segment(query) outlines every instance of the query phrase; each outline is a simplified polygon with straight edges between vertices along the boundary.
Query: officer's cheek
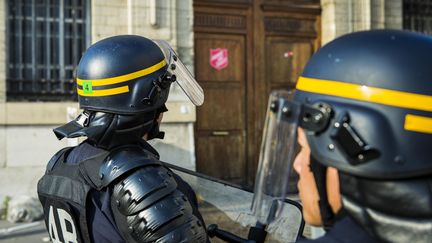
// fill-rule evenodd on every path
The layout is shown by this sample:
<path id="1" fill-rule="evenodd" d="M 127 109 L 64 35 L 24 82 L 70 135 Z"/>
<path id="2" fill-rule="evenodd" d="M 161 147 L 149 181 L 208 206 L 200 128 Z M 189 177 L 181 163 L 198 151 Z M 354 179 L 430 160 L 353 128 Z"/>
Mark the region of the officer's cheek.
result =
<path id="1" fill-rule="evenodd" d="M 337 169 L 328 166 L 327 170 L 326 179 L 327 179 L 326 184 L 326 188 L 328 196 L 328 200 L 333 212 L 335 213 L 339 212 L 342 206 L 341 199 L 340 190 L 339 177 Z"/>
<path id="2" fill-rule="evenodd" d="M 298 187 L 299 191 L 299 196 L 302 202 L 303 208 L 303 214 L 305 221 L 309 224 L 316 226 L 322 225 L 322 223 L 318 203 L 319 197 L 314 177 L 311 171 L 309 166 L 310 162 L 310 154 L 309 150 L 305 149 L 301 149 L 300 153 L 297 156 L 294 163 L 294 168 L 299 175 Z"/>

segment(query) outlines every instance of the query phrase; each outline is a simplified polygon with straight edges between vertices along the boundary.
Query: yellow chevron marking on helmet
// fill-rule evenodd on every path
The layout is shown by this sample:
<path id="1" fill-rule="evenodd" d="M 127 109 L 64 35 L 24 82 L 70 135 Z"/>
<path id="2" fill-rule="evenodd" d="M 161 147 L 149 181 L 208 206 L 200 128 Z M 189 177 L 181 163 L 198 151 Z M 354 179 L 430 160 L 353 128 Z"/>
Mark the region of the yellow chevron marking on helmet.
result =
<path id="1" fill-rule="evenodd" d="M 119 76 L 109 78 L 93 80 L 84 80 L 77 78 L 77 84 L 81 86 L 82 86 L 83 82 L 87 81 L 91 81 L 93 87 L 95 86 L 99 86 L 110 85 L 124 82 L 132 80 L 152 73 L 157 71 L 162 68 L 166 65 L 166 63 L 165 59 L 158 63 L 145 69 L 141 70 L 131 73 Z"/>
<path id="2" fill-rule="evenodd" d="M 405 117 L 404 129 L 410 131 L 425 133 L 431 133 L 432 135 L 432 118 L 430 117 L 426 117 L 413 115 L 408 113 Z"/>
<path id="3" fill-rule="evenodd" d="M 120 86 L 122 87 L 110 88 L 112 89 L 94 90 L 94 88 L 90 94 L 90 92 L 86 92 L 83 90 L 78 88 L 77 91 L 80 96 L 87 96 L 94 97 L 107 96 L 120 94 L 129 92 L 129 87 L 127 86 Z"/>
<path id="4" fill-rule="evenodd" d="M 425 95 L 392 90 L 361 85 L 341 82 L 339 81 L 325 80 L 303 77 L 299 77 L 296 87 L 298 90 L 320 94 L 335 96 L 340 97 L 362 101 L 386 105 L 403 108 L 419 110 L 432 112 L 432 96 Z"/>

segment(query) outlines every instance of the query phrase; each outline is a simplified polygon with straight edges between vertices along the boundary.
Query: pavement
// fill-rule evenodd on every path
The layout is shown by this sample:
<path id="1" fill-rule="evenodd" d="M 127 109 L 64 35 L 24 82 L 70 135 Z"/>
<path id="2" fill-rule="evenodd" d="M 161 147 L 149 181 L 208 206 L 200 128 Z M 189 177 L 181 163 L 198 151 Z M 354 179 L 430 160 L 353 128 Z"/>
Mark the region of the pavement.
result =
<path id="1" fill-rule="evenodd" d="M 13 224 L 9 222 L 4 220 L 0 220 L 0 243 L 35 243 L 50 242 L 50 239 L 46 230 L 45 225 L 43 221 L 38 221 L 30 223 L 23 223 Z"/>

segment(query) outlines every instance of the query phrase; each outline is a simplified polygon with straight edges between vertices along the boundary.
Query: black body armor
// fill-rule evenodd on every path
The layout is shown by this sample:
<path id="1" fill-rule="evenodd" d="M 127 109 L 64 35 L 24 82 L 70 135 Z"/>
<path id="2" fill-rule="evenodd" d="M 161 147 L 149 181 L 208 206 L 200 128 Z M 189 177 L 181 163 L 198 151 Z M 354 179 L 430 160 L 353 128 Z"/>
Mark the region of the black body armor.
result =
<path id="1" fill-rule="evenodd" d="M 180 190 L 176 177 L 169 169 L 165 168 L 155 156 L 138 146 L 124 146 L 109 152 L 105 150 L 100 153 L 76 164 L 68 164 L 64 162 L 71 148 L 66 148 L 58 152 L 49 162 L 46 173 L 38 183 L 38 194 L 44 209 L 45 220 L 48 231 L 53 242 L 92 242 L 89 232 L 89 224 L 86 209 L 90 190 L 112 189 L 111 200 L 111 207 L 117 227 L 126 242 L 206 242 L 207 238 L 203 222 L 191 205 L 190 196 Z"/>

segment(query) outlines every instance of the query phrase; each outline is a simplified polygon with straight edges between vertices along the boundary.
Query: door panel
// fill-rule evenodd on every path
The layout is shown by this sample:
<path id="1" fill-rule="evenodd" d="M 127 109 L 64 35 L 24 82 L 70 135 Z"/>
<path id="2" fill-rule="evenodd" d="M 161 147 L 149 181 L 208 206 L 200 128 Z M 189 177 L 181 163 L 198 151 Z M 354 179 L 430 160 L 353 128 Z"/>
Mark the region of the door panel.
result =
<path id="1" fill-rule="evenodd" d="M 196 139 L 197 140 L 196 147 L 197 170 L 203 173 L 237 183 L 244 183 L 246 176 L 246 161 L 245 157 L 246 145 L 245 132 L 246 126 L 245 113 L 246 115 L 245 102 L 245 43 L 243 35 L 229 34 L 218 35 L 207 33 L 195 33 L 195 50 L 196 76 L 198 81 L 203 88 L 205 93 L 205 102 L 202 106 L 197 108 Z M 217 48 L 227 49 L 228 55 L 228 64 L 225 68 L 218 70 L 210 65 L 210 50 Z"/>
<path id="2" fill-rule="evenodd" d="M 266 38 L 266 75 L 270 84 L 270 91 L 279 88 L 288 89 L 293 88 L 305 65 L 309 59 L 313 52 L 313 43 L 307 39 L 306 40 L 282 37 L 277 38 L 273 37 Z"/>
<path id="3" fill-rule="evenodd" d="M 197 130 L 244 130 L 245 124 L 244 90 L 242 89 L 240 85 L 235 85 L 223 84 L 222 86 L 202 83 L 203 88 L 205 91 L 205 104 L 197 109 L 197 116 L 202 119 L 197 120 L 196 126 Z"/>
<path id="4" fill-rule="evenodd" d="M 222 82 L 244 82 L 244 39 L 242 36 L 232 35 L 216 35 L 208 34 L 206 35 L 198 35 L 196 38 L 195 47 L 197 51 L 195 54 L 197 62 L 196 65 L 196 78 L 203 82 L 207 81 Z M 214 49 L 217 48 L 226 48 L 228 51 L 228 66 L 221 70 L 217 70 L 210 65 L 210 49 Z"/>
<path id="5" fill-rule="evenodd" d="M 207 175 L 230 181 L 231 182 L 240 184 L 244 183 L 245 169 L 245 152 L 244 147 L 245 143 L 243 134 L 235 131 L 214 131 L 208 132 L 198 132 L 198 136 L 200 137 L 200 142 L 196 146 L 197 155 L 200 155 L 197 166 L 198 171 Z"/>

